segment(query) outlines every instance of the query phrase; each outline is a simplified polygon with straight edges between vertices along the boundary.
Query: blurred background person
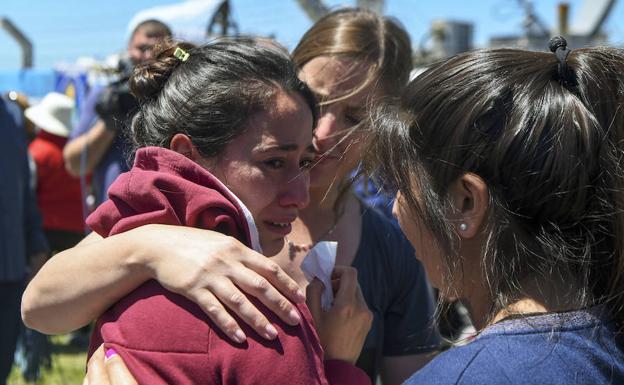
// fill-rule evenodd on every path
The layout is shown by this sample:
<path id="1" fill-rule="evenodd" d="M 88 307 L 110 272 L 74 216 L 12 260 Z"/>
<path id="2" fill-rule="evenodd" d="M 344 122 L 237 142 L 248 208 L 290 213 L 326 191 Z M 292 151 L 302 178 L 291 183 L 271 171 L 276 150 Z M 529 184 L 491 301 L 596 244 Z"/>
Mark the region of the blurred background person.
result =
<path id="1" fill-rule="evenodd" d="M 25 134 L 23 128 L 21 112 L 18 106 L 2 97 L 0 101 L 0 127 L 4 135 L 0 143 L 0 151 L 3 155 L 0 164 L 0 178 L 3 182 L 3 186 L 0 190 L 0 253 L 0 384 L 4 384 L 12 366 L 18 333 L 20 328 L 20 303 L 22 292 L 31 270 L 36 272 L 48 257 L 48 246 L 41 225 L 41 218 L 37 208 L 35 196 L 30 185 L 30 175 Z"/>
<path id="2" fill-rule="evenodd" d="M 23 127 L 26 137 L 27 143 L 30 144 L 34 139 L 36 135 L 34 124 L 28 119 L 23 116 L 25 110 L 30 107 L 30 103 L 26 94 L 20 92 L 14 91 L 10 91 L 6 93 L 5 98 L 19 106 L 22 112 L 22 119 Z"/>
<path id="3" fill-rule="evenodd" d="M 84 237 L 84 225 L 81 198 L 81 189 L 79 179 L 70 175 L 65 168 L 63 157 L 63 148 L 67 142 L 71 127 L 71 121 L 75 103 L 70 97 L 59 93 L 48 93 L 40 103 L 25 110 L 25 115 L 35 126 L 38 131 L 35 138 L 29 146 L 29 152 L 36 165 L 36 192 L 38 205 L 43 217 L 43 226 L 48 242 L 53 253 L 72 247 Z"/>
<path id="4" fill-rule="evenodd" d="M 27 148 L 31 159 L 34 190 L 37 198 L 37 203 L 43 219 L 43 229 L 52 254 L 74 246 L 83 238 L 84 230 L 80 181 L 67 173 L 64 164 L 62 150 L 71 129 L 71 121 L 75 103 L 73 99 L 65 95 L 53 92 L 46 95 L 37 105 L 24 108 L 25 126 L 32 126 L 36 135 Z M 23 327 L 20 332 L 16 356 L 16 363 L 26 381 L 37 381 L 41 375 L 40 367 L 51 368 L 51 353 L 52 349 L 47 336 L 29 328 Z"/>
<path id="5" fill-rule="evenodd" d="M 78 176 L 92 174 L 92 183 L 97 205 L 107 199 L 106 193 L 111 183 L 123 172 L 128 171 L 127 153 L 128 149 L 124 132 L 138 106 L 136 101 L 129 91 L 127 82 L 134 66 L 151 58 L 153 48 L 157 42 L 172 35 L 168 26 L 158 20 L 146 20 L 136 26 L 131 35 L 127 49 L 128 57 L 119 64 L 119 80 L 106 88 L 95 87 L 87 98 L 78 123 L 75 129 L 70 135 L 70 140 L 63 150 L 67 171 L 74 176 Z"/>

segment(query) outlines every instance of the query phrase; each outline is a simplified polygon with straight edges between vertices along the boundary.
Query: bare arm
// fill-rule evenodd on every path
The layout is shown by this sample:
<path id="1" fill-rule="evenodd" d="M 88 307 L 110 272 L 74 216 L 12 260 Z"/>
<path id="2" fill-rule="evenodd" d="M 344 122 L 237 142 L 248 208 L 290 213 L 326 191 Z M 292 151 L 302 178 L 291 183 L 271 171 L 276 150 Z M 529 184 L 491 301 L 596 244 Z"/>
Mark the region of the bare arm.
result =
<path id="1" fill-rule="evenodd" d="M 91 173 L 104 156 L 115 139 L 116 131 L 107 129 L 104 121 L 98 120 L 94 126 L 87 132 L 70 141 L 63 149 L 63 153 L 66 170 L 72 175 L 77 177 L 81 175 L 81 172 L 86 175 Z M 85 170 L 81 170 L 81 157 L 86 147 L 86 159 Z"/>
<path id="2" fill-rule="evenodd" d="M 22 315 L 25 323 L 30 327 L 49 334 L 61 333 L 76 329 L 87 324 L 118 299 L 150 278 L 147 269 L 138 264 L 138 256 L 129 245 L 129 234 L 121 234 L 104 241 L 97 233 L 92 233 L 75 247 L 57 254 L 45 264 L 27 286 L 22 299 Z"/>
<path id="3" fill-rule="evenodd" d="M 432 352 L 402 356 L 387 356 L 382 358 L 381 377 L 383 385 L 399 385 L 403 383 L 414 373 L 426 365 L 436 354 Z"/>
<path id="4" fill-rule="evenodd" d="M 75 247 L 57 254 L 47 262 L 26 288 L 22 302 L 22 316 L 29 327 L 51 334 L 67 332 L 87 324 L 118 300 L 149 279 L 155 279 L 168 289 L 181 294 L 197 303 L 223 331 L 236 341 L 246 338 L 233 317 L 225 310 L 224 306 L 236 313 L 262 336 L 269 339 L 276 338 L 268 331 L 269 323 L 238 288 L 258 298 L 290 325 L 298 323 L 300 318 L 294 307 L 277 289 L 294 301 L 301 302 L 304 298 L 296 283 L 273 262 L 243 245 L 234 238 L 215 232 L 180 226 L 148 225 L 104 239 L 93 233 Z"/>

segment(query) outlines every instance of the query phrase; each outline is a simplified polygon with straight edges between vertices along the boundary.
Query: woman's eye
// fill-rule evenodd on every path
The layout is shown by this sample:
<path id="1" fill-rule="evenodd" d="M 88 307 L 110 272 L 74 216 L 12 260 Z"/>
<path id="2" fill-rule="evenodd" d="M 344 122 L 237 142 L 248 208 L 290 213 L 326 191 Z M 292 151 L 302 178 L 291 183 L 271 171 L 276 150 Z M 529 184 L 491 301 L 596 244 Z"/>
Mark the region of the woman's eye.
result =
<path id="1" fill-rule="evenodd" d="M 283 167 L 285 163 L 284 160 L 280 159 L 272 159 L 265 161 L 264 164 L 272 168 L 277 169 L 278 169 Z"/>
<path id="2" fill-rule="evenodd" d="M 357 117 L 350 115 L 346 114 L 344 118 L 346 123 L 351 127 L 355 126 L 361 123 L 361 119 Z"/>
<path id="3" fill-rule="evenodd" d="M 305 159 L 300 162 L 300 168 L 306 170 L 311 168 L 313 164 L 313 159 Z"/>

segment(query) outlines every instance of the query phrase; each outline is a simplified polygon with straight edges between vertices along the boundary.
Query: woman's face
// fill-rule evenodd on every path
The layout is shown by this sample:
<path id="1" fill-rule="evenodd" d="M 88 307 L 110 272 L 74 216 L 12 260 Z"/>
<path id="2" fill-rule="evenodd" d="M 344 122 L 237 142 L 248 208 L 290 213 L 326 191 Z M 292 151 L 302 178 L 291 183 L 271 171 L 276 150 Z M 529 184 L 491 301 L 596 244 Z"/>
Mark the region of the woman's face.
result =
<path id="1" fill-rule="evenodd" d="M 399 191 L 394 202 L 392 212 L 397 219 L 401 228 L 406 236 L 417 252 L 417 257 L 423 264 L 426 270 L 427 275 L 432 286 L 441 289 L 443 288 L 444 280 L 444 269 L 442 253 L 435 240 L 435 238 L 429 229 L 423 225 L 422 220 L 413 213 L 408 206 L 406 201 Z"/>
<path id="2" fill-rule="evenodd" d="M 317 156 L 311 171 L 311 187 L 327 187 L 334 182 L 341 180 L 356 167 L 362 157 L 362 151 L 365 145 L 363 132 L 349 130 L 365 119 L 367 98 L 371 95 L 373 87 L 369 85 L 353 95 L 346 97 L 366 81 L 368 65 L 351 59 L 326 56 L 320 56 L 309 61 L 302 67 L 299 76 L 305 82 L 316 95 L 320 104 L 320 113 L 313 141 Z"/>
<path id="3" fill-rule="evenodd" d="M 245 132 L 230 143 L 216 161 L 207 160 L 204 166 L 225 184 L 233 193 L 237 195 L 250 211 L 253 216 L 259 233 L 261 245 L 265 254 L 269 256 L 276 254 L 283 248 L 284 238 L 291 230 L 291 223 L 297 218 L 299 210 L 306 206 L 309 200 L 309 174 L 308 169 L 314 158 L 314 150 L 312 144 L 313 117 L 309 107 L 300 95 L 279 90 L 269 104 L 272 109 L 255 114 L 249 119 Z"/>

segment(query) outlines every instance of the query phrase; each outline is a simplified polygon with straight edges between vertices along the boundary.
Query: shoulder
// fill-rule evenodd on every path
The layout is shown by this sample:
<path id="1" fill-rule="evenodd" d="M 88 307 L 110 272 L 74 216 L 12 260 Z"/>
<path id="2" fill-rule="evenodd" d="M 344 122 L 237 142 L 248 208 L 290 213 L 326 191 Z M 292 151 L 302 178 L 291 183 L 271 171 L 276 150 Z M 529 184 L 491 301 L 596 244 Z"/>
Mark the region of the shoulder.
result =
<path id="1" fill-rule="evenodd" d="M 571 383 L 586 384 L 602 384 L 621 383 L 624 379 L 624 358 L 621 348 L 616 346 L 613 336 L 605 326 L 600 324 L 584 325 L 540 325 L 538 320 L 498 324 L 484 330 L 482 334 L 466 346 L 454 348 L 440 355 L 424 368 L 413 376 L 407 384 L 500 384 L 567 384 Z"/>
<path id="2" fill-rule="evenodd" d="M 90 90 L 80 110 L 79 120 L 77 124 L 70 134 L 70 139 L 73 139 L 82 134 L 89 131 L 94 125 L 97 115 L 95 109 L 97 102 L 105 88 L 96 86 Z"/>
<path id="3" fill-rule="evenodd" d="M 354 267 L 359 268 L 373 268 L 380 273 L 393 277 L 391 281 L 400 286 L 405 282 L 409 285 L 413 284 L 415 279 L 425 279 L 425 273 L 422 264 L 416 257 L 416 252 L 397 224 L 375 209 L 362 204 L 362 237 Z"/>
<path id="4" fill-rule="evenodd" d="M 392 251 L 393 255 L 398 252 L 402 255 L 409 254 L 413 259 L 414 255 L 414 250 L 412 246 L 404 235 L 398 224 L 385 216 L 376 209 L 367 205 L 362 202 L 362 240 L 372 242 L 376 245 L 378 249 L 380 248 L 387 252 Z"/>
<path id="5" fill-rule="evenodd" d="M 413 375 L 406 381 L 406 385 L 435 384 L 444 385 L 449 384 L 478 385 L 512 383 L 503 370 L 498 366 L 496 357 L 493 357 L 486 345 L 477 341 L 475 341 L 467 345 L 453 348 L 441 354 L 435 358 L 427 365 Z"/>
<path id="6" fill-rule="evenodd" d="M 6 100 L 4 97 L 0 97 L 0 125 L 5 131 L 7 126 L 13 130 L 11 131 L 18 131 L 22 125 L 23 121 L 21 110 L 17 104 L 11 101 Z"/>

